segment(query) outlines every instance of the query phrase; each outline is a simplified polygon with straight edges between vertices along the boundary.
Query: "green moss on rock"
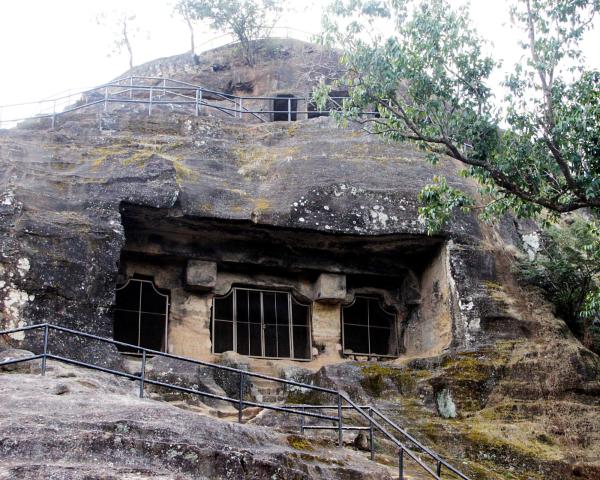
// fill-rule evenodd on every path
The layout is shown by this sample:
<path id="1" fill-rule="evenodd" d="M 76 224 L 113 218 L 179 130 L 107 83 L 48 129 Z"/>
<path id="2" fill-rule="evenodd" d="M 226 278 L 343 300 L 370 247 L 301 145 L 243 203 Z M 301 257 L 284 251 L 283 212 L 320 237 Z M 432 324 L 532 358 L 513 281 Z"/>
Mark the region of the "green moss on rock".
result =
<path id="1" fill-rule="evenodd" d="M 305 437 L 294 435 L 289 435 L 287 438 L 288 443 L 293 449 L 298 450 L 304 450 L 313 451 L 314 449 L 310 441 Z"/>
<path id="2" fill-rule="evenodd" d="M 369 363 L 365 365 L 361 365 L 361 369 L 364 376 L 360 383 L 365 390 L 374 397 L 379 397 L 387 390 L 390 383 L 396 388 L 401 395 L 408 395 L 413 393 L 419 380 L 422 380 L 430 376 L 429 372 L 422 370 L 409 369 L 404 367 L 400 368 L 378 363 Z"/>

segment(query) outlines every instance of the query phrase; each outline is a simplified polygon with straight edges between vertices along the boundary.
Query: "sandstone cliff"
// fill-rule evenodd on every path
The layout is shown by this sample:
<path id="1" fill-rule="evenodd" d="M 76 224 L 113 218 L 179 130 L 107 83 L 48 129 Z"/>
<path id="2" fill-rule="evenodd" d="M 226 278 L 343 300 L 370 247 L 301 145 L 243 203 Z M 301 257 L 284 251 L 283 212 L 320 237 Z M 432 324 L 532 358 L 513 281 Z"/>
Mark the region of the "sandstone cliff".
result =
<path id="1" fill-rule="evenodd" d="M 12 130 L 0 130 L 0 328 L 49 322 L 106 336 L 112 329 L 114 290 L 127 227 L 130 231 L 155 230 L 154 253 L 174 255 L 167 233 L 211 232 L 224 229 L 214 244 L 238 242 L 232 229 L 243 230 L 250 246 L 242 254 L 256 263 L 295 269 L 293 258 L 311 258 L 336 266 L 336 260 L 354 253 L 363 268 L 413 268 L 424 273 L 420 318 L 408 326 L 407 355 L 388 363 L 346 363 L 337 375 L 327 370 L 302 373 L 315 382 L 347 389 L 354 385 L 354 394 L 394 408 L 405 425 L 468 470 L 476 478 L 597 478 L 600 473 L 600 359 L 581 345 L 536 293 L 516 284 L 510 269 L 516 250 L 522 247 L 522 235 L 536 228 L 508 217 L 494 225 L 481 224 L 475 217 L 459 215 L 437 237 L 427 237 L 417 214 L 419 190 L 441 172 L 455 185 L 471 190 L 450 159 L 434 168 L 410 145 L 389 144 L 353 128 L 342 129 L 329 118 L 258 124 L 203 112 L 201 116 L 159 107 L 149 116 L 143 107 L 114 105 L 107 111 L 87 110 L 62 116 L 53 131 L 46 120 L 31 120 Z M 135 74 L 164 74 L 234 92 L 252 87 L 254 94 L 308 90 L 321 72 L 305 65 L 319 65 L 316 47 L 284 43 L 269 52 L 253 74 L 221 51 L 208 54 L 197 67 L 182 59 L 162 60 L 140 68 Z M 298 478 L 319 478 L 296 458 L 291 465 L 282 460 L 290 451 L 279 446 L 281 435 L 211 423 L 185 412 L 186 419 L 221 436 L 221 444 L 241 452 L 240 434 L 256 447 L 238 454 L 260 469 L 288 468 L 303 471 Z M 14 377 L 3 379 L 11 393 L 3 402 L 15 416 L 3 419 L 3 439 L 19 434 L 15 444 L 4 442 L 14 458 L 44 449 L 43 435 L 29 437 L 18 423 L 33 421 L 30 411 L 41 407 L 35 397 L 25 404 L 17 386 L 21 382 L 42 399 L 51 385 Z M 121 365 L 116 350 L 100 344 L 80 345 L 54 338 L 53 350 L 106 365 Z M 125 409 L 124 426 L 138 408 L 148 409 L 139 431 L 159 429 L 151 420 L 152 415 L 181 416 L 173 408 L 114 398 Z M 78 432 L 77 422 L 61 417 L 63 396 L 55 396 L 43 428 L 56 429 L 66 422 Z M 40 338 L 17 334 L 1 340 L 5 346 L 40 349 Z M 105 443 L 118 442 L 119 432 L 106 431 L 116 418 L 97 416 Z M 185 443 L 199 443 L 185 432 L 168 430 L 160 435 L 186 437 Z M 277 246 L 277 256 L 259 246 L 266 243 Z M 168 475 L 166 465 L 157 465 L 156 475 Z M 92 462 L 74 454 L 69 463 Z M 265 443 L 277 451 L 262 457 Z M 93 395 L 83 390 L 84 402 L 93 403 Z M 316 72 L 299 83 L 300 72 Z M 113 475 L 121 475 L 125 466 L 116 466 Z M 118 448 L 102 450 L 108 458 Z M 253 466 L 243 474 L 252 479 Z M 185 255 L 195 246 L 186 244 Z"/>

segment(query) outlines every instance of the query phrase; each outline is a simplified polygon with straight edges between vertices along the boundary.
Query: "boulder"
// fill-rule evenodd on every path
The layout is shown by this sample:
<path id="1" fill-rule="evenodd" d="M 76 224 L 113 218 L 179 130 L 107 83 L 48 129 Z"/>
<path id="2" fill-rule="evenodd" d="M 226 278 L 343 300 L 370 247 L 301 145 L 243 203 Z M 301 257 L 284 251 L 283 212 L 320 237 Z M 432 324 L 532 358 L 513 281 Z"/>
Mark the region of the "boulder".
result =
<path id="1" fill-rule="evenodd" d="M 30 351 L 18 349 L 8 349 L 0 352 L 0 363 L 1 363 L 13 360 L 19 360 L 29 358 L 35 355 Z M 0 366 L 0 371 L 15 372 L 27 372 L 31 371 L 32 362 L 22 362 L 20 363 L 12 364 L 8 365 Z"/>
<path id="2" fill-rule="evenodd" d="M 353 443 L 355 447 L 359 450 L 365 451 L 369 451 L 370 449 L 370 444 L 368 436 L 365 433 L 361 432 L 356 435 L 356 436 Z"/>
<path id="3" fill-rule="evenodd" d="M 227 395 L 233 398 L 239 398 L 239 390 L 240 374 L 238 373 L 222 370 L 215 369 L 213 373 L 215 382 L 225 391 Z M 222 353 L 217 361 L 217 363 L 224 366 L 241 370 L 250 371 L 248 359 L 232 351 Z M 252 383 L 246 377 L 244 385 L 244 397 L 250 399 Z"/>
<path id="4" fill-rule="evenodd" d="M 168 357 L 156 356 L 148 361 L 146 377 L 150 379 L 215 395 L 226 396 L 226 392 L 215 382 L 214 375 L 215 369 L 201 366 Z M 228 407 L 231 403 L 191 393 L 181 392 L 161 386 L 152 385 L 148 387 L 150 391 L 158 394 L 161 398 L 171 400 L 183 400 L 189 403 L 196 404 L 202 403 L 216 408 Z"/>

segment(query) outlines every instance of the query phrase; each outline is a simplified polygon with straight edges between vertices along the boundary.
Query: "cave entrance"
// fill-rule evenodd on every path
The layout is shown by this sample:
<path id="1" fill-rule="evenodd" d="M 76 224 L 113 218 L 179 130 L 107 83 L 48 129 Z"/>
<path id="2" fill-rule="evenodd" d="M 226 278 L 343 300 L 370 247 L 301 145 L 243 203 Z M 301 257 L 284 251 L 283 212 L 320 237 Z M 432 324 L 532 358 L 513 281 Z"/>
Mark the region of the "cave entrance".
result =
<path id="1" fill-rule="evenodd" d="M 272 290 L 261 290 L 235 287 L 225 295 L 215 297 L 213 302 L 212 335 L 213 353 L 221 353 L 231 350 L 243 355 L 266 358 L 281 359 L 311 360 L 311 349 L 310 306 L 299 302 L 288 292 Z"/>
<path id="2" fill-rule="evenodd" d="M 380 298 L 367 296 L 356 296 L 353 302 L 342 307 L 342 338 L 344 354 L 350 354 L 383 357 L 398 357 L 398 345 L 396 331 L 396 313 L 385 308 Z"/>
<path id="3" fill-rule="evenodd" d="M 273 101 L 273 121 L 297 121 L 297 108 L 298 100 L 293 95 L 289 94 L 279 94 Z"/>
<path id="4" fill-rule="evenodd" d="M 169 311 L 169 295 L 168 291 L 157 289 L 152 279 L 131 278 L 116 288 L 116 301 L 114 313 L 114 340 L 132 345 L 132 346 L 117 345 L 118 350 L 123 353 L 136 354 L 141 354 L 134 346 L 165 352 L 167 344 L 167 331 Z"/>
<path id="5" fill-rule="evenodd" d="M 441 351 L 451 342 L 451 291 L 447 281 L 447 250 L 443 238 L 407 234 L 355 235 L 351 234 L 335 235 L 325 232 L 276 227 L 244 221 L 203 218 L 181 215 L 179 210 L 144 207 L 125 203 L 121 210 L 126 240 L 119 263 L 120 284 L 137 275 L 144 274 L 162 288 L 170 288 L 168 348 L 171 353 L 210 361 L 221 352 L 232 351 L 259 357 L 310 360 L 353 356 L 391 357 Z M 354 309 L 349 304 L 356 296 L 380 299 L 370 302 L 359 298 Z M 134 315 L 146 311 L 135 306 Z M 137 340 L 137 329 L 129 335 Z M 361 307 L 363 315 L 355 314 Z M 253 289 L 264 293 L 249 293 Z M 246 299 L 246 309 L 240 304 Z M 166 345 L 166 332 L 162 344 Z M 273 311 L 278 312 L 273 321 Z"/>

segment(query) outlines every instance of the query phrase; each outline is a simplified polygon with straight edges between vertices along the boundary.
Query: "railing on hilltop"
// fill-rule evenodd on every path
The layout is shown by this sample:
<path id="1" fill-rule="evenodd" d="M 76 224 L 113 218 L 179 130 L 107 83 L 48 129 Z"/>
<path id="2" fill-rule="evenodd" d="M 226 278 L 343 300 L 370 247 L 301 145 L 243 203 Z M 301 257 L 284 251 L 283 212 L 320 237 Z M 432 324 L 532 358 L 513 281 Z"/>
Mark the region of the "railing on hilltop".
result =
<path id="1" fill-rule="evenodd" d="M 371 459 L 375 459 L 375 448 L 374 435 L 377 430 L 398 448 L 398 456 L 399 480 L 405 479 L 405 462 L 407 457 L 432 478 L 436 480 L 441 480 L 443 469 L 462 480 L 470 479 L 416 439 L 373 406 L 360 406 L 353 402 L 345 392 L 266 375 L 175 355 L 138 346 L 46 323 L 0 331 L 0 336 L 43 329 L 42 352 L 29 357 L 21 358 L 0 362 L 0 367 L 26 362 L 41 360 L 41 375 L 45 375 L 48 359 L 95 370 L 139 381 L 139 395 L 141 399 L 144 395 L 144 385 L 149 384 L 177 391 L 232 403 L 238 408 L 238 422 L 242 423 L 244 407 L 256 407 L 300 416 L 300 430 L 302 434 L 307 430 L 336 430 L 338 434 L 338 445 L 343 448 L 343 432 L 348 430 L 369 431 Z M 169 358 L 238 375 L 238 399 L 156 380 L 146 377 L 147 359 L 149 355 Z M 51 331 L 76 337 L 85 338 L 131 349 L 141 351 L 141 367 L 139 375 L 113 369 L 51 353 L 49 342 Z M 335 396 L 338 404 L 330 405 L 275 405 L 267 403 L 249 401 L 244 399 L 246 377 L 260 378 L 282 384 Z M 367 422 L 369 426 L 346 425 L 343 416 L 344 409 L 355 412 Z M 435 464 L 433 467 L 427 464 L 410 448 L 390 432 L 389 427 Z M 335 425 L 305 425 L 306 417 L 332 421 Z M 337 416 L 311 412 L 318 409 L 323 410 L 337 410 Z"/>
<path id="2" fill-rule="evenodd" d="M 318 32 L 311 32 L 293 27 L 287 26 L 273 26 L 267 30 L 266 35 L 260 37 L 254 40 L 259 41 L 278 39 L 288 39 L 297 40 L 309 43 L 315 42 L 320 36 Z M 195 52 L 200 54 L 218 48 L 234 45 L 239 43 L 237 36 L 232 33 L 224 33 L 209 39 L 198 44 Z"/>
<path id="3" fill-rule="evenodd" d="M 272 121 L 276 114 L 283 120 L 294 121 L 300 115 L 328 115 L 330 110 L 319 110 L 309 97 L 295 96 L 241 96 L 217 91 L 186 82 L 162 77 L 142 76 L 129 76 L 86 90 L 71 92 L 65 95 L 40 101 L 0 106 L 0 129 L 3 125 L 11 126 L 21 121 L 31 119 L 50 119 L 50 126 L 54 128 L 59 117 L 68 113 L 100 105 L 104 111 L 108 111 L 110 104 L 137 104 L 146 107 L 149 116 L 156 107 L 165 107 L 198 116 L 205 109 L 212 109 L 230 117 L 242 119 L 251 119 L 261 122 Z M 38 105 L 39 114 L 19 116 L 20 108 Z M 330 97 L 333 107 L 339 108 L 345 97 Z M 274 109 L 275 102 L 283 102 L 286 108 Z M 376 112 L 368 111 L 362 115 L 376 115 Z M 304 105 L 304 109 L 299 109 L 298 105 Z"/>

